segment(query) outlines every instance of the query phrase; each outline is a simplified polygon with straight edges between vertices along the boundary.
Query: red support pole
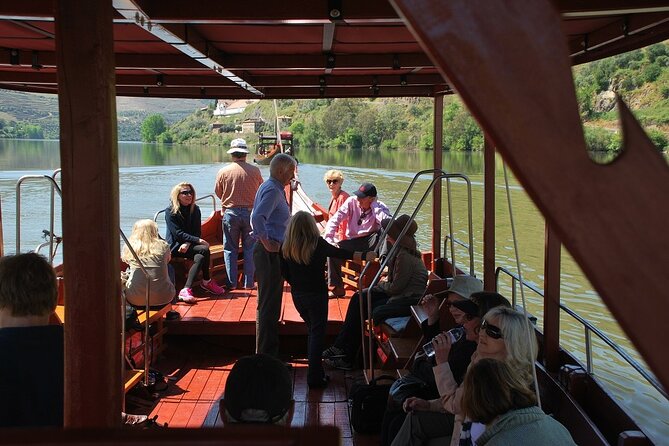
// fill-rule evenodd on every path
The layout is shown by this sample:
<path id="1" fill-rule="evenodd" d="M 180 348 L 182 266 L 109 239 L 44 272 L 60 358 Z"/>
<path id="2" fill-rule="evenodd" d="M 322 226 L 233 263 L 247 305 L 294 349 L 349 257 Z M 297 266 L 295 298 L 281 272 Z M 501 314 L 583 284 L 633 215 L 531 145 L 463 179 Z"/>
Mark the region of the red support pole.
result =
<path id="1" fill-rule="evenodd" d="M 433 266 L 434 271 L 434 260 L 441 257 L 441 229 L 442 207 L 442 181 L 439 180 L 434 183 L 432 207 L 433 206 L 432 232 L 433 236 L 432 241 Z M 442 169 L 442 165 L 443 153 L 442 149 L 443 143 L 443 95 L 437 95 L 434 99 L 434 138 L 433 165 L 435 169 Z"/>
<path id="2" fill-rule="evenodd" d="M 55 29 L 59 86 L 60 144 L 62 175 L 62 203 L 64 278 L 67 293 L 65 301 L 65 428 L 110 428 L 120 426 L 122 393 L 121 378 L 121 329 L 119 260 L 120 256 L 118 162 L 115 85 L 112 24 L 113 10 L 111 1 L 58 0 L 55 4 Z"/>
<path id="3" fill-rule="evenodd" d="M 544 287 L 544 352 L 546 369 L 550 372 L 557 372 L 560 366 L 559 359 L 560 310 L 560 279 L 561 257 L 561 243 L 557 235 L 547 222 L 545 232 Z"/>
<path id="4" fill-rule="evenodd" d="M 484 225 L 483 229 L 484 247 L 484 289 L 488 291 L 496 291 L 495 274 L 496 261 L 495 260 L 495 241 L 496 243 L 495 231 L 495 148 L 487 135 L 484 135 Z"/>

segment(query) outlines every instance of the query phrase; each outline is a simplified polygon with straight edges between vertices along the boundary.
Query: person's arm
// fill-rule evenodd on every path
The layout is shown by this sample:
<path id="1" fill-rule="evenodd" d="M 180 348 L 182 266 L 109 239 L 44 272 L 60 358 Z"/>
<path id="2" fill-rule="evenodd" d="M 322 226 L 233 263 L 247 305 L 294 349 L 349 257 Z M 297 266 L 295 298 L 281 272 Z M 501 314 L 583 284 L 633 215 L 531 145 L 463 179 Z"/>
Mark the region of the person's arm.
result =
<path id="1" fill-rule="evenodd" d="M 332 257 L 341 259 L 345 259 L 362 260 L 370 261 L 374 260 L 376 256 L 374 251 L 364 251 L 366 252 L 356 251 L 354 252 L 334 246 L 326 241 L 322 238 L 319 238 L 319 248 L 325 249 L 326 257 Z"/>
<path id="2" fill-rule="evenodd" d="M 167 230 L 172 236 L 173 240 L 181 244 L 188 243 L 194 244 L 193 243 L 197 244 L 199 240 L 199 234 L 197 237 L 193 235 L 186 232 L 182 226 L 183 219 L 178 216 L 177 214 L 173 214 L 169 212 L 166 212 L 166 220 Z"/>
<path id="3" fill-rule="evenodd" d="M 392 216 L 387 206 L 383 202 L 375 200 L 370 204 L 374 212 L 376 219 L 379 224 L 385 219 L 391 218 Z"/>
<path id="4" fill-rule="evenodd" d="M 278 194 L 270 187 L 266 187 L 258 191 L 254 205 L 253 211 L 251 217 L 251 221 L 254 235 L 263 245 L 268 252 L 278 252 L 280 245 L 279 241 L 271 240 L 268 235 L 266 225 L 269 218 L 274 211 L 278 203 L 277 198 Z"/>
<path id="5" fill-rule="evenodd" d="M 280 259 L 280 264 L 281 274 L 284 279 L 290 284 L 292 284 L 289 265 L 287 260 L 281 254 Z"/>
<path id="6" fill-rule="evenodd" d="M 411 278 L 414 273 L 411 262 L 406 260 L 410 260 L 408 255 L 401 251 L 400 250 L 394 260 L 392 275 L 392 281 L 380 282 L 378 286 L 389 295 L 392 296 L 400 295 L 406 288 Z"/>
<path id="7" fill-rule="evenodd" d="M 329 219 L 327 223 L 324 231 L 323 238 L 329 243 L 333 243 L 334 237 L 341 222 L 348 218 L 349 210 L 349 205 L 348 201 L 341 205 L 335 214 Z"/>
<path id="8" fill-rule="evenodd" d="M 198 244 L 209 244 L 207 243 L 201 243 L 204 241 L 201 237 L 201 211 L 199 206 L 195 205 L 193 211 L 191 218 L 192 226 L 192 235 L 198 238 Z"/>
<path id="9" fill-rule="evenodd" d="M 443 410 L 457 415 L 461 413 L 462 390 L 462 386 L 458 386 L 450 367 L 450 365 L 447 361 L 433 367 L 435 379 L 440 396 L 441 403 Z"/>
<path id="10" fill-rule="evenodd" d="M 223 194 L 224 176 L 223 172 L 224 171 L 220 170 L 215 181 L 215 186 L 214 191 L 219 200 L 221 199 Z"/>

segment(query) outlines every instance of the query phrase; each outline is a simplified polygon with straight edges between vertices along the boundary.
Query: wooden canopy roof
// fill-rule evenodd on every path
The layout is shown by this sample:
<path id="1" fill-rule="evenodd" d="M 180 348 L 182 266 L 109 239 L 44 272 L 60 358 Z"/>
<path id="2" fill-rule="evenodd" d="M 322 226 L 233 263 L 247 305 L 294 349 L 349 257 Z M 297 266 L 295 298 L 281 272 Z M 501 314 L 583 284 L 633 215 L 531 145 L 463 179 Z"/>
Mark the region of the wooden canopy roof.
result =
<path id="1" fill-rule="evenodd" d="M 387 0 L 308 0 L 281 2 L 266 0 L 226 1 L 113 0 L 116 94 L 120 96 L 199 98 L 293 98 L 403 96 L 431 96 L 452 92 L 449 82 L 442 78 L 434 64 Z M 669 7 L 666 2 L 653 0 L 556 0 L 555 4 L 560 13 L 572 63 L 576 64 L 597 59 L 669 38 Z M 57 94 L 57 81 L 54 0 L 24 0 L 0 2 L 0 88 Z"/>

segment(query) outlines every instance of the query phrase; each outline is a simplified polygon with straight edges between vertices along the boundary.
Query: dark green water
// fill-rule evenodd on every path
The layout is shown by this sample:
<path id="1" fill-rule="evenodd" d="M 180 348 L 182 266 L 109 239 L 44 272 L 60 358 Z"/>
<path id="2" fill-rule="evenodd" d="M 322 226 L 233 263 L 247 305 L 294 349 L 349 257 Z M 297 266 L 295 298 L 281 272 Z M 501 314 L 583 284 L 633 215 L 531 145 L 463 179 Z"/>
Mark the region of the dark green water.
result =
<path id="1" fill-rule="evenodd" d="M 155 212 L 166 207 L 170 188 L 179 181 L 192 181 L 200 197 L 212 192 L 216 172 L 228 158 L 223 147 L 160 146 L 134 143 L 119 143 L 121 228 L 128 233 L 134 221 L 140 218 L 151 218 Z M 305 190 L 317 202 L 328 203 L 329 193 L 322 180 L 326 169 L 335 168 L 342 170 L 345 176 L 344 189 L 352 192 L 361 182 L 371 181 L 378 187 L 379 199 L 395 210 L 416 171 L 432 168 L 433 152 L 314 150 L 299 150 L 296 154 L 300 163 L 298 173 Z M 635 377 L 630 367 L 600 341 L 593 336 L 594 371 L 629 410 L 657 444 L 666 444 L 669 433 L 669 404 L 640 378 Z M 16 181 L 24 174 L 49 174 L 60 165 L 57 141 L 0 140 L 0 186 L 5 252 L 15 251 Z M 563 303 L 574 309 L 630 352 L 633 357 L 641 359 L 571 257 L 564 250 L 561 293 Z M 543 254 L 544 219 L 511 175 L 510 188 L 523 276 L 541 289 L 543 282 Z M 477 275 L 482 276 L 483 158 L 481 153 L 443 153 L 445 171 L 463 173 L 471 179 L 473 203 L 474 265 Z M 48 188 L 44 182 L 28 182 L 21 189 L 22 204 L 21 250 L 33 249 L 40 241 L 41 230 L 48 228 Z M 512 238 L 501 160 L 496 163 L 496 263 L 516 272 Z M 463 181 L 453 181 L 451 189 L 454 235 L 464 242 L 467 238 L 467 196 Z M 581 360 L 585 361 L 583 328 L 566 315 L 561 320 L 561 343 Z M 431 198 L 416 218 L 419 225 L 417 237 L 423 250 L 430 248 Z M 429 182 L 427 178 L 418 182 L 402 211 L 410 214 Z M 527 291 L 528 311 L 542 318 L 542 303 L 540 297 Z M 469 256 L 464 248 L 456 248 L 457 265 L 469 265 Z M 510 297 L 510 280 L 503 278 L 500 283 L 500 291 Z M 447 233 L 449 222 L 443 201 L 444 219 L 442 223 L 442 235 Z M 203 214 L 211 210 L 211 204 L 203 202 Z M 264 178 L 268 177 L 268 167 L 260 166 Z M 60 224 L 55 231 L 60 234 Z"/>

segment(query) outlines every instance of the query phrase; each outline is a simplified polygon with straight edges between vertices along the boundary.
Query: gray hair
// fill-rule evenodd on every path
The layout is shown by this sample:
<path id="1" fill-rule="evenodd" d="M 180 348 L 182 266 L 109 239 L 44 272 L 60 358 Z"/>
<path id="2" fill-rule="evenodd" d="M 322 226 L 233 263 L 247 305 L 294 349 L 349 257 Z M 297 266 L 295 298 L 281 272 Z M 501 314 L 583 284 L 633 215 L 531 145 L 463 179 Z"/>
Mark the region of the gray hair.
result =
<path id="1" fill-rule="evenodd" d="M 281 153 L 273 157 L 270 163 L 270 176 L 276 179 L 280 179 L 284 177 L 286 172 L 292 167 L 295 167 L 296 165 L 294 158 L 289 155 Z"/>

